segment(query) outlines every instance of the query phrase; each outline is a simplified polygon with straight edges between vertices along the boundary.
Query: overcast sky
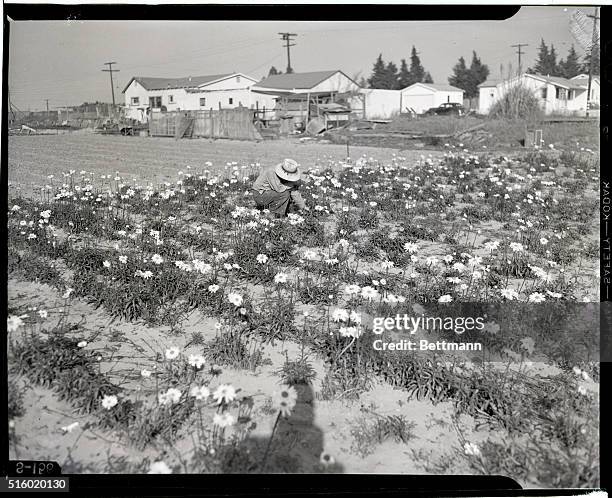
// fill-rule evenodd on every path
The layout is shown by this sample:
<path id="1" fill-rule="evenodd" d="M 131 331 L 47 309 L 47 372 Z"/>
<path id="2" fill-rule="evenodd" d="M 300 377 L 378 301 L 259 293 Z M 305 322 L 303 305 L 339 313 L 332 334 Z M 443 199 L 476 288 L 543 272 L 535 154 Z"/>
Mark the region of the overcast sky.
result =
<path id="1" fill-rule="evenodd" d="M 291 50 L 292 66 L 295 72 L 340 69 L 352 77 L 369 76 L 376 57 L 381 52 L 385 61 L 393 61 L 399 66 L 401 58 L 409 59 L 412 44 L 416 46 L 425 69 L 431 73 L 435 83 L 445 83 L 459 57 L 464 56 L 469 64 L 473 49 L 489 67 L 493 78 L 499 77 L 500 65 L 517 67 L 516 43 L 526 43 L 523 68 L 533 64 L 541 38 L 555 46 L 559 56 L 564 58 L 573 41 L 568 24 L 573 7 L 523 7 L 514 17 L 505 21 L 334 22 L 200 21 L 195 22 L 123 21 L 97 21 L 65 22 L 29 21 L 11 22 L 10 35 L 9 89 L 11 101 L 21 110 L 44 109 L 48 98 L 50 109 L 90 101 L 111 102 L 109 74 L 102 72 L 104 62 L 115 61 L 120 72 L 114 75 L 116 101 L 123 102 L 122 90 L 132 76 L 177 77 L 240 72 L 259 78 L 265 76 L 272 65 L 284 71 L 287 65 L 286 52 L 277 32 L 288 31 L 298 35 Z M 582 49 L 576 45 L 577 51 L 583 56 Z"/>

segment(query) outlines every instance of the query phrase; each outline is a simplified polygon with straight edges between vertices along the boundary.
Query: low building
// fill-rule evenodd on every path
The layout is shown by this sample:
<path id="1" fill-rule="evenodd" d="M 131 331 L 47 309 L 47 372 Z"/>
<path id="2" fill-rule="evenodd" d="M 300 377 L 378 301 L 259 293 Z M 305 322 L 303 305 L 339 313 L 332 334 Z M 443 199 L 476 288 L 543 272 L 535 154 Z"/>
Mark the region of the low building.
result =
<path id="1" fill-rule="evenodd" d="M 360 90 L 359 95 L 354 96 L 351 101 L 351 106 L 356 112 L 361 111 L 359 115 L 365 119 L 388 119 L 392 118 L 400 113 L 402 96 L 400 90 L 376 89 L 364 88 Z"/>
<path id="2" fill-rule="evenodd" d="M 371 89 L 367 88 L 361 89 L 359 98 L 355 97 L 352 102 L 353 108 L 363 107 L 362 113 L 365 119 L 390 119 L 402 113 L 422 114 L 429 109 L 448 102 L 463 104 L 463 90 L 449 85 L 441 85 L 425 83 L 416 83 L 400 90 L 378 89 Z"/>
<path id="3" fill-rule="evenodd" d="M 507 80 L 489 80 L 479 85 L 479 114 L 487 114 L 495 103 L 506 94 L 508 90 L 520 85 L 532 91 L 537 98 L 543 111 L 547 114 L 557 113 L 564 114 L 584 114 L 587 108 L 588 75 L 582 74 L 570 79 L 526 73 Z M 599 105 L 600 99 L 600 82 L 598 77 L 592 77 L 590 105 Z"/>
<path id="4" fill-rule="evenodd" d="M 360 86 L 340 70 L 323 71 L 274 75 L 267 77 L 252 87 L 253 94 L 272 97 L 276 100 L 276 105 L 268 107 L 264 119 L 279 119 L 292 122 L 283 127 L 289 130 L 296 128 L 304 128 L 313 117 L 322 117 L 322 109 L 318 106 L 335 103 L 347 105 L 351 96 L 359 92 Z"/>
<path id="5" fill-rule="evenodd" d="M 132 77 L 124 89 L 126 117 L 145 122 L 150 111 L 214 110 L 241 107 L 253 108 L 274 105 L 274 99 L 258 94 L 254 96 L 251 92 L 251 88 L 258 80 L 241 73 L 231 73 L 227 74 L 173 78 Z"/>
<path id="6" fill-rule="evenodd" d="M 401 112 L 413 112 L 417 114 L 421 114 L 431 108 L 437 107 L 444 103 L 455 103 L 463 105 L 464 99 L 464 90 L 450 85 L 427 83 L 416 83 L 401 90 Z"/>

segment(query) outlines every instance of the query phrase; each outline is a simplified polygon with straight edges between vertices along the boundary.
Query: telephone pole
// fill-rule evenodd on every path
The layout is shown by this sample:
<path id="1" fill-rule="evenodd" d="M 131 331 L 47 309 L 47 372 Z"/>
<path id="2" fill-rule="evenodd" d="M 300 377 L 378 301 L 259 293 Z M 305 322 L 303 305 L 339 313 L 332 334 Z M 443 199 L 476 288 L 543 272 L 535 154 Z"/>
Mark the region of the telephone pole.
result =
<path id="1" fill-rule="evenodd" d="M 593 15 L 588 15 L 586 16 L 593 19 L 593 27 L 591 47 L 590 53 L 589 70 L 588 82 L 587 91 L 586 112 L 586 116 L 589 117 L 589 106 L 591 98 L 591 93 L 593 70 L 593 53 L 596 47 L 597 43 L 597 22 L 599 19 L 597 7 L 596 7 Z"/>
<path id="2" fill-rule="evenodd" d="M 528 44 L 518 43 L 520 44 L 511 45 L 511 47 L 517 47 L 518 61 L 518 75 L 520 76 L 522 71 L 521 60 L 521 56 L 526 52 L 522 52 L 521 49 L 523 47 L 528 46 Z"/>
<path id="3" fill-rule="evenodd" d="M 108 62 L 104 63 L 104 65 L 108 65 L 110 69 L 104 69 L 101 71 L 105 72 L 109 72 L 110 74 L 110 81 L 111 85 L 112 97 L 113 109 L 115 106 L 115 98 L 114 91 L 113 76 L 113 72 L 119 72 L 119 70 L 116 70 L 112 68 L 113 63 L 114 64 L 118 64 L 115 62 Z"/>
<path id="4" fill-rule="evenodd" d="M 48 117 L 49 114 L 49 99 L 44 100 L 46 101 L 46 113 Z"/>
<path id="5" fill-rule="evenodd" d="M 286 42 L 287 55 L 288 63 L 286 73 L 291 74 L 289 73 L 293 73 L 293 69 L 291 68 L 290 55 L 290 47 L 295 46 L 295 43 L 291 45 L 292 39 L 292 37 L 296 37 L 298 35 L 291 33 L 286 32 L 282 33 L 277 34 L 281 35 L 281 39 Z"/>

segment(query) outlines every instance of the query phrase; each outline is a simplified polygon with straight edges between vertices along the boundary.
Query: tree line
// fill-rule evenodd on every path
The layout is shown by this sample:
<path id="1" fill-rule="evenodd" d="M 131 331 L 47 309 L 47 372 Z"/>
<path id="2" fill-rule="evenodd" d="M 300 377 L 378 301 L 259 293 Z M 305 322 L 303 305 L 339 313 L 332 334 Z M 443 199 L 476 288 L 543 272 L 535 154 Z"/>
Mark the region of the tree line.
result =
<path id="1" fill-rule="evenodd" d="M 401 59 L 399 67 L 392 61 L 385 62 L 381 53 L 374 63 L 371 75 L 367 79 L 362 77 L 358 84 L 363 88 L 382 89 L 403 89 L 415 83 L 434 83 L 433 79 L 428 71 L 424 68 L 415 46 L 412 46 L 409 64 L 406 59 Z M 526 72 L 567 78 L 571 78 L 580 74 L 589 72 L 590 58 L 590 53 L 584 56 L 582 62 L 572 44 L 565 59 L 557 59 L 557 53 L 553 44 L 548 47 L 546 43 L 542 38 L 534 66 L 528 68 Z M 460 57 L 457 63 L 453 66 L 452 74 L 448 79 L 448 83 L 453 86 L 464 90 L 466 98 L 474 98 L 478 96 L 479 90 L 478 86 L 488 78 L 490 71 L 487 65 L 483 63 L 474 50 L 469 67 L 464 57 Z M 593 50 L 593 75 L 600 75 L 600 51 L 597 44 Z M 272 66 L 269 72 L 269 76 L 283 73 Z"/>
<path id="2" fill-rule="evenodd" d="M 395 62 L 385 62 L 380 53 L 374 64 L 369 79 L 361 78 L 360 85 L 365 88 L 388 89 L 402 89 L 416 83 L 435 83 L 429 72 L 425 70 L 415 47 L 413 45 L 410 58 L 410 65 L 405 59 L 401 59 L 399 70 Z M 478 85 L 486 80 L 489 74 L 488 66 L 482 62 L 474 51 L 469 68 L 466 64 L 464 57 L 461 57 L 453 69 L 453 75 L 447 79 L 450 85 L 463 89 L 466 93 L 466 97 L 470 98 L 478 95 Z"/>
<path id="3" fill-rule="evenodd" d="M 533 67 L 528 68 L 526 72 L 567 78 L 571 78 L 581 74 L 589 72 L 590 58 L 590 52 L 585 56 L 581 62 L 577 53 L 573 45 L 571 46 L 565 59 L 561 59 L 557 62 L 557 53 L 553 44 L 548 47 L 544 39 L 541 39 L 537 58 Z M 600 70 L 599 47 L 597 44 L 593 51 L 593 74 L 599 75 Z"/>

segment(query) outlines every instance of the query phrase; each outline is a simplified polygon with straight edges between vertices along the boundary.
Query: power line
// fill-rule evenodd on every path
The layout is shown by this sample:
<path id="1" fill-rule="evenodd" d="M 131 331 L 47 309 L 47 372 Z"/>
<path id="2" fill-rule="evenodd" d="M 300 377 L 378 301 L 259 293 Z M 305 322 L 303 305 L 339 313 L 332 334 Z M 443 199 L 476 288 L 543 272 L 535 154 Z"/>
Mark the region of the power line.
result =
<path id="1" fill-rule="evenodd" d="M 109 69 L 103 69 L 102 72 L 109 72 L 110 74 L 110 81 L 112 94 L 112 98 L 113 108 L 115 105 L 115 98 L 113 80 L 113 72 L 119 72 L 119 70 L 114 70 L 112 67 L 113 64 L 118 64 L 115 62 L 107 62 L 103 64 L 110 66 L 109 67 Z"/>
<path id="2" fill-rule="evenodd" d="M 259 70 L 259 69 L 272 63 L 282 55 L 280 54 L 276 54 L 275 56 L 263 63 L 254 68 L 248 70 L 247 73 L 254 73 Z"/>
<path id="3" fill-rule="evenodd" d="M 596 6 L 593 15 L 588 15 L 586 16 L 593 19 L 593 27 L 592 40 L 589 61 L 589 73 L 587 91 L 586 116 L 589 117 L 589 105 L 591 97 L 591 91 L 593 71 L 594 60 L 593 54 L 597 44 L 597 21 L 600 19 L 598 15 L 598 10 Z"/>
<path id="4" fill-rule="evenodd" d="M 151 64 L 130 65 L 128 70 L 132 71 L 141 68 L 153 68 L 183 62 L 187 60 L 193 61 L 195 57 L 213 57 L 237 51 L 244 52 L 244 50 L 250 49 L 260 45 L 270 43 L 269 39 L 256 42 L 252 42 L 253 38 L 245 39 L 234 44 L 229 44 L 222 48 L 218 47 L 211 49 L 193 51 L 189 53 L 189 57 L 184 57 L 179 59 L 175 58 Z M 88 79 L 98 78 L 95 73 L 90 73 L 86 75 L 75 75 L 68 77 L 56 78 L 45 78 L 34 80 L 28 79 L 27 74 L 24 74 L 24 81 L 18 82 L 20 89 L 45 86 L 45 87 L 52 86 L 62 87 L 72 85 L 76 87 L 80 87 L 82 80 Z M 194 67 L 180 71 L 186 72 L 197 69 L 193 68 Z M 14 75 L 11 79 L 17 79 Z"/>
<path id="5" fill-rule="evenodd" d="M 281 39 L 286 42 L 285 46 L 287 50 L 287 62 L 288 60 L 286 73 L 291 74 L 289 73 L 293 73 L 293 69 L 291 68 L 290 53 L 290 48 L 291 46 L 295 46 L 297 44 L 291 44 L 292 39 L 290 38 L 298 36 L 296 34 L 285 32 L 277 34 L 281 35 Z"/>
<path id="6" fill-rule="evenodd" d="M 522 71 L 521 60 L 521 56 L 526 52 L 522 52 L 521 49 L 522 47 L 529 46 L 528 44 L 518 43 L 520 44 L 511 45 L 511 47 L 518 47 L 517 51 L 518 57 L 518 73 L 519 77 Z"/>

